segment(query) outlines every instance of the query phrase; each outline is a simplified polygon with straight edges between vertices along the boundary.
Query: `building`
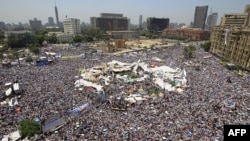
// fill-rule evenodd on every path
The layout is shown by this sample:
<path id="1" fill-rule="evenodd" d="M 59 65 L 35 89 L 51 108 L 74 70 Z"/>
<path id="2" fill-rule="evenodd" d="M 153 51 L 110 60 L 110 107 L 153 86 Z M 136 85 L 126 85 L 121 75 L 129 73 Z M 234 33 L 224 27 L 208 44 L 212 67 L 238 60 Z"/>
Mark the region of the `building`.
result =
<path id="1" fill-rule="evenodd" d="M 139 38 L 139 32 L 137 31 L 131 31 L 125 30 L 127 31 L 107 31 L 107 34 L 111 36 L 112 39 L 124 39 L 126 40 L 131 39 L 135 39 Z"/>
<path id="2" fill-rule="evenodd" d="M 194 17 L 193 28 L 200 28 L 205 29 L 205 23 L 207 15 L 208 7 L 209 6 L 196 6 L 195 11 Z"/>
<path id="3" fill-rule="evenodd" d="M 204 40 L 208 40 L 210 36 L 210 31 L 201 29 L 193 28 L 174 29 L 168 29 L 170 28 L 166 29 L 165 29 L 162 34 L 170 38 L 172 37 L 173 38 L 177 38 L 181 39 L 197 41 Z"/>
<path id="4" fill-rule="evenodd" d="M 0 33 L 5 31 L 6 29 L 5 23 L 4 22 L 0 22 Z"/>
<path id="5" fill-rule="evenodd" d="M 80 21 L 81 20 L 72 18 L 68 18 L 63 21 L 64 29 L 64 33 L 67 34 L 80 34 L 81 32 Z"/>
<path id="6" fill-rule="evenodd" d="M 18 31 L 5 31 L 4 34 L 4 42 L 7 43 L 8 43 L 9 40 L 14 39 L 21 39 L 19 40 L 15 43 L 14 43 L 12 47 L 24 47 L 25 45 L 26 44 L 31 43 L 33 38 L 33 35 L 31 31 L 27 30 L 22 30 Z M 18 42 L 19 41 L 21 42 Z"/>
<path id="7" fill-rule="evenodd" d="M 54 26 L 54 21 L 53 17 L 48 17 L 48 26 Z"/>
<path id="8" fill-rule="evenodd" d="M 102 13 L 101 12 L 100 17 L 91 17 L 90 20 L 91 26 L 94 28 L 99 28 L 100 30 L 107 31 L 114 31 L 129 30 L 130 23 L 130 19 L 126 18 L 128 17 L 123 17 L 123 14 L 104 13 Z"/>
<path id="9" fill-rule="evenodd" d="M 63 32 L 48 32 L 48 34 L 46 35 L 51 36 L 55 35 L 59 43 L 68 43 L 73 42 L 73 41 L 75 35 L 71 34 L 66 34 Z"/>
<path id="10" fill-rule="evenodd" d="M 37 20 L 35 17 L 34 20 L 29 20 L 30 28 L 35 30 L 39 30 L 43 28 L 42 25 L 42 24 L 41 20 Z"/>
<path id="11" fill-rule="evenodd" d="M 147 18 L 147 30 L 149 31 L 158 32 L 164 30 L 164 29 L 169 27 L 169 18 Z"/>
<path id="12" fill-rule="evenodd" d="M 207 25 L 209 30 L 213 29 L 211 28 L 215 26 L 216 26 L 217 21 L 218 17 L 218 13 L 211 13 L 207 18 Z"/>
<path id="13" fill-rule="evenodd" d="M 229 14 L 225 14 L 221 19 L 220 25 L 213 28 L 212 31 L 210 39 L 211 41 L 211 47 L 210 51 L 215 54 L 216 54 L 220 57 L 224 58 L 246 69 L 250 70 L 250 6 L 248 5 L 247 5 L 244 12 L 242 13 Z"/>
<path id="14" fill-rule="evenodd" d="M 143 18 L 141 14 L 139 17 L 139 29 L 142 29 L 142 18 Z"/>
<path id="15" fill-rule="evenodd" d="M 169 23 L 169 27 L 167 28 L 173 29 L 178 28 L 178 23 Z"/>
<path id="16" fill-rule="evenodd" d="M 55 9 L 56 21 L 57 26 L 60 27 L 59 19 L 58 14 L 57 6 L 55 6 Z"/>

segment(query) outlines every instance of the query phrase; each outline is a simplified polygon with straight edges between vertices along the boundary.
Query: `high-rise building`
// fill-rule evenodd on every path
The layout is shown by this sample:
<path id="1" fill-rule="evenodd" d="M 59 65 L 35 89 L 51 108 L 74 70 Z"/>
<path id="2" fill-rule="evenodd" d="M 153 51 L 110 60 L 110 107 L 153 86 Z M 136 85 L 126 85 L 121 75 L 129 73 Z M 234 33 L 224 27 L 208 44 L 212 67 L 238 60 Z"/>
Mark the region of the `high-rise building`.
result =
<path id="1" fill-rule="evenodd" d="M 72 18 L 68 18 L 63 21 L 64 29 L 64 33 L 67 34 L 80 34 L 81 32 L 80 21 L 81 20 Z"/>
<path id="2" fill-rule="evenodd" d="M 3 29 L 1 30 L 5 29 L 5 23 L 0 21 L 0 30 Z"/>
<path id="3" fill-rule="evenodd" d="M 100 17 L 91 17 L 90 20 L 91 26 L 95 28 L 99 28 L 100 30 L 107 31 L 114 31 L 129 30 L 130 24 L 130 19 L 126 18 L 128 17 L 123 17 L 123 14 L 104 13 L 102 13 L 101 12 Z"/>
<path id="4" fill-rule="evenodd" d="M 142 15 L 140 15 L 139 18 L 139 29 L 142 29 Z"/>
<path id="5" fill-rule="evenodd" d="M 250 7 L 248 4 L 245 9 L 244 13 L 226 14 L 221 18 L 221 22 L 219 26 L 215 26 L 212 30 L 210 38 L 211 42 L 211 47 L 210 51 L 215 54 L 230 61 L 231 62 L 244 68 L 250 70 Z"/>
<path id="6" fill-rule="evenodd" d="M 208 7 L 209 6 L 196 6 L 195 10 L 194 19 L 193 28 L 200 28 L 205 29 L 205 23 L 207 15 Z"/>
<path id="7" fill-rule="evenodd" d="M 53 17 L 48 17 L 48 25 L 50 26 L 54 26 L 54 21 Z"/>
<path id="8" fill-rule="evenodd" d="M 169 27 L 169 18 L 147 18 L 147 30 L 151 31 L 155 31 L 156 32 L 164 30 L 164 29 Z"/>
<path id="9" fill-rule="evenodd" d="M 58 14 L 57 6 L 55 6 L 55 12 L 56 18 L 57 26 L 60 26 Z"/>
<path id="10" fill-rule="evenodd" d="M 37 20 L 35 17 L 34 20 L 29 20 L 30 28 L 36 30 L 42 29 L 42 24 L 41 20 Z"/>
<path id="11" fill-rule="evenodd" d="M 218 17 L 218 13 L 212 13 L 207 17 L 207 21 L 208 29 L 211 30 L 213 26 L 214 27 L 216 25 Z"/>

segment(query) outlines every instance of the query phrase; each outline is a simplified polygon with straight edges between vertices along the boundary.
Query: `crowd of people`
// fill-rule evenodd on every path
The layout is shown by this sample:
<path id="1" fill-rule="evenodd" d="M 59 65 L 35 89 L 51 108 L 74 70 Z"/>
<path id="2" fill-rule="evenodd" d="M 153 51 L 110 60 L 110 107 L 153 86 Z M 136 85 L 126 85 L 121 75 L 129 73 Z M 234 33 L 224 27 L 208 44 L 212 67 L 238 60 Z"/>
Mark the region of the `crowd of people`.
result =
<path id="1" fill-rule="evenodd" d="M 14 108 L 7 105 L 0 105 L 0 117 L 1 121 L 0 138 L 9 133 L 16 131 L 20 122 L 25 119 L 33 119 L 38 118 L 42 121 L 58 115 L 65 119 L 66 124 L 55 132 L 41 134 L 39 140 L 115 140 L 217 140 L 223 140 L 223 125 L 228 124 L 246 124 L 250 122 L 250 90 L 249 81 L 239 76 L 234 72 L 227 69 L 220 64 L 220 60 L 215 57 L 203 59 L 205 52 L 197 45 L 194 56 L 188 61 L 183 58 L 183 46 L 179 46 L 150 49 L 145 49 L 131 53 L 132 52 L 125 53 L 118 55 L 93 53 L 93 49 L 86 47 L 60 47 L 52 46 L 51 50 L 63 56 L 78 56 L 83 53 L 86 53 L 86 58 L 73 57 L 66 59 L 60 59 L 56 64 L 38 67 L 36 66 L 15 66 L 8 69 L 1 69 L 0 74 L 1 85 L 0 89 L 3 94 L 6 90 L 4 84 L 17 79 L 20 84 L 20 88 L 24 89 L 21 99 L 18 100 L 18 104 L 21 108 L 21 112 L 16 112 Z M 130 107 L 125 111 L 117 111 L 112 109 L 109 103 L 103 103 L 96 106 L 95 99 L 98 94 L 92 89 L 84 89 L 82 92 L 75 88 L 76 76 L 80 77 L 79 68 L 90 68 L 100 64 L 109 62 L 113 60 L 131 63 L 140 60 L 148 64 L 155 62 L 157 66 L 165 65 L 175 68 L 185 69 L 187 74 L 187 86 L 182 93 L 171 92 L 162 90 L 163 96 L 153 96 L 146 101 L 138 103 Z M 66 114 L 68 110 L 90 102 L 91 109 L 87 112 L 82 113 L 69 121 Z M 104 92 L 108 96 L 115 96 L 123 91 L 122 87 L 125 85 L 122 81 L 116 81 Z M 143 89 L 148 89 L 146 83 L 140 83 Z M 156 61 L 151 58 L 158 57 L 163 61 Z M 192 64 L 198 64 L 199 69 Z M 234 103 L 234 107 L 228 105 Z M 153 81 L 149 79 L 147 82 Z"/>

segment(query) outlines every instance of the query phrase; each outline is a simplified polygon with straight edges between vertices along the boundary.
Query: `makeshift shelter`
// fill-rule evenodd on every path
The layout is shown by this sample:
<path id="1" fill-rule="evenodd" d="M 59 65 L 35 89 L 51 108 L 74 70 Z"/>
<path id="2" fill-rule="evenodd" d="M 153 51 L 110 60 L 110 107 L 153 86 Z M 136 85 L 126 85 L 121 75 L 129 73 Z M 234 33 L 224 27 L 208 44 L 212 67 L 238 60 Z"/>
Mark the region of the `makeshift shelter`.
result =
<path id="1" fill-rule="evenodd" d="M 87 103 L 83 105 L 75 108 L 72 110 L 67 111 L 67 115 L 71 116 L 74 115 L 72 116 L 77 116 L 80 112 L 84 112 L 85 110 L 85 112 L 89 110 L 90 106 L 89 103 Z"/>
<path id="2" fill-rule="evenodd" d="M 62 127 L 65 123 L 63 119 L 58 117 L 59 118 L 56 118 L 52 120 L 50 120 L 50 121 L 45 123 L 45 124 L 42 128 L 43 132 L 52 132 Z"/>
<path id="3" fill-rule="evenodd" d="M 40 60 L 36 61 L 36 66 L 40 66 L 38 67 L 48 65 L 49 63 L 48 59 L 42 59 L 44 60 Z"/>

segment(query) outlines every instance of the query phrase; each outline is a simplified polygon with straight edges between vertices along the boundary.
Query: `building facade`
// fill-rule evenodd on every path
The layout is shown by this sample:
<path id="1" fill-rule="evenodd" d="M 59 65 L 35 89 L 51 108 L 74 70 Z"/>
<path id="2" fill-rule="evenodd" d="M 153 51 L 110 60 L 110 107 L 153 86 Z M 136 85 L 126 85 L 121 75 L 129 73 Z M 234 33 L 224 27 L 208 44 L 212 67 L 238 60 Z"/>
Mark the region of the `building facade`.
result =
<path id="1" fill-rule="evenodd" d="M 29 20 L 30 28 L 35 30 L 39 30 L 43 28 L 42 25 L 42 24 L 41 20 L 37 20 L 35 17 L 34 20 Z"/>
<path id="2" fill-rule="evenodd" d="M 156 32 L 163 31 L 164 29 L 169 27 L 169 18 L 147 18 L 147 29 L 148 31 L 152 31 Z"/>
<path id="3" fill-rule="evenodd" d="M 215 26 L 216 26 L 217 21 L 218 17 L 218 13 L 211 13 L 207 18 L 207 25 L 209 30 L 210 30 Z"/>
<path id="4" fill-rule="evenodd" d="M 199 29 L 195 28 L 196 29 L 191 28 L 188 28 L 184 29 L 165 29 L 162 34 L 168 36 L 166 37 L 171 37 L 182 38 L 186 40 L 200 41 L 201 40 L 208 40 L 210 35 L 210 31 L 206 30 Z"/>
<path id="5" fill-rule="evenodd" d="M 80 20 L 78 19 L 68 18 L 63 21 L 64 29 L 64 33 L 67 34 L 79 34 L 81 33 Z"/>
<path id="6" fill-rule="evenodd" d="M 48 17 L 48 26 L 54 26 L 54 21 L 53 17 Z"/>
<path id="7" fill-rule="evenodd" d="M 93 28 L 97 28 L 104 31 L 114 31 L 129 30 L 130 24 L 130 19 L 126 18 L 128 17 L 123 17 L 123 14 L 104 13 L 102 13 L 101 12 L 100 17 L 91 17 L 90 20 L 91 25 Z"/>
<path id="8" fill-rule="evenodd" d="M 139 38 L 139 32 L 137 31 L 108 31 L 107 34 L 111 36 L 112 39 L 125 39 L 126 40 L 131 39 L 135 39 Z"/>
<path id="9" fill-rule="evenodd" d="M 196 6 L 195 11 L 194 17 L 193 28 L 198 28 L 205 29 L 205 24 L 207 16 L 208 6 Z"/>
<path id="10" fill-rule="evenodd" d="M 227 59 L 232 62 L 246 69 L 250 70 L 250 7 L 246 6 L 244 13 L 229 14 L 225 14 L 224 17 L 222 17 L 220 26 L 213 27 L 210 39 L 211 37 L 211 47 L 210 51 L 215 54 L 216 54 L 220 57 Z"/>

